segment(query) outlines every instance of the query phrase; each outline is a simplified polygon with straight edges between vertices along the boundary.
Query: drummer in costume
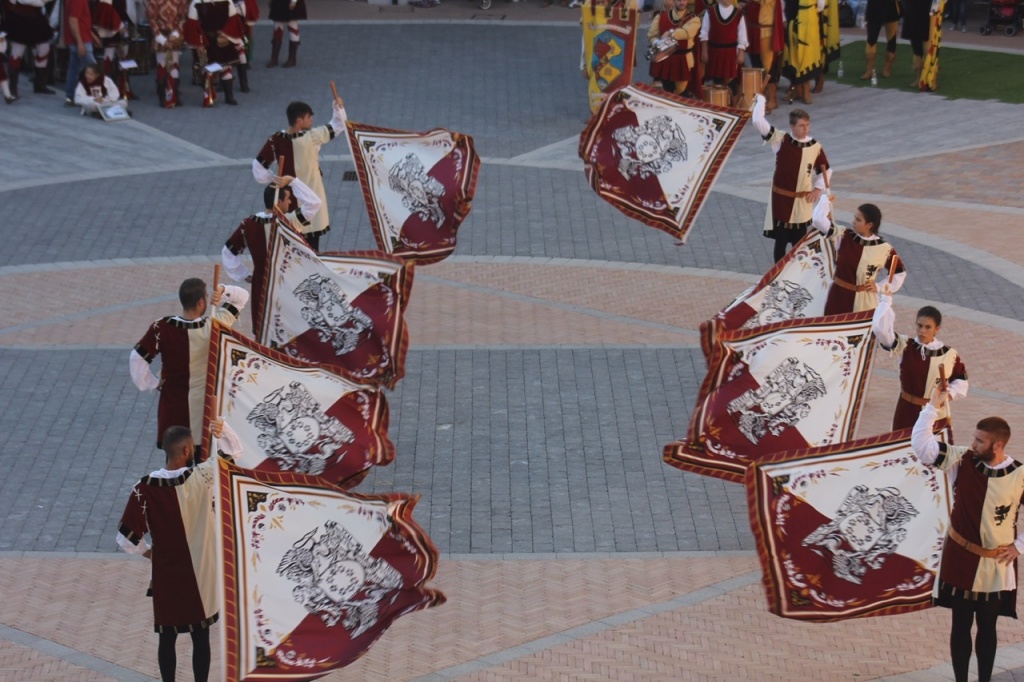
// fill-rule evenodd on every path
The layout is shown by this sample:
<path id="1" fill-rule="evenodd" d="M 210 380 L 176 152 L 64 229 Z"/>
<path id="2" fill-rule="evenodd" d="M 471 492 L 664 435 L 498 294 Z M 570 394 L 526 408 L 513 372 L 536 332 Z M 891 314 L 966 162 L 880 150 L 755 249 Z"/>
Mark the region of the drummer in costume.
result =
<path id="1" fill-rule="evenodd" d="M 244 60 L 244 43 L 245 25 L 232 0 L 193 0 L 185 26 L 185 39 L 190 46 L 198 50 L 205 50 L 207 63 L 218 63 L 223 67 L 220 76 L 226 103 L 230 105 L 238 104 L 233 95 L 233 66 Z"/>
<path id="2" fill-rule="evenodd" d="M 869 80 L 875 73 L 875 67 L 878 37 L 884 26 L 887 42 L 885 59 L 881 75 L 886 78 L 891 76 L 891 68 L 896 59 L 897 35 L 898 23 L 902 15 L 902 6 L 900 0 L 867 0 L 865 16 L 866 21 L 865 72 L 860 76 L 860 80 Z"/>
<path id="3" fill-rule="evenodd" d="M 114 59 L 120 49 L 127 44 L 128 36 L 128 27 L 130 22 L 126 0 L 96 0 L 90 3 L 90 8 L 93 24 L 92 29 L 95 35 L 100 39 L 103 50 L 102 70 L 106 76 L 112 76 L 114 69 Z"/>
<path id="4" fill-rule="evenodd" d="M 738 89 L 740 70 L 745 60 L 745 54 L 748 44 L 746 25 L 742 12 L 736 7 L 733 0 L 719 0 L 716 4 L 708 8 L 703 17 L 700 35 L 701 43 L 701 60 L 704 67 L 703 78 L 716 84 L 728 86 L 735 96 Z"/>
<path id="5" fill-rule="evenodd" d="M 766 114 L 778 108 L 777 95 L 777 87 L 781 71 L 781 58 L 785 43 L 785 29 L 782 10 L 782 0 L 750 0 L 746 5 L 744 12 L 750 44 L 747 51 L 753 67 L 763 69 L 770 79 L 765 89 L 766 103 Z"/>
<path id="6" fill-rule="evenodd" d="M 179 105 L 179 81 L 180 75 L 179 66 L 180 54 L 183 43 L 183 30 L 188 11 L 188 4 L 186 0 L 147 0 L 146 14 L 154 35 L 153 46 L 157 64 L 156 77 L 157 91 L 161 107 L 171 108 Z"/>
<path id="7" fill-rule="evenodd" d="M 10 45 L 9 67 L 10 71 L 8 88 L 11 94 L 6 100 L 9 103 L 18 98 L 18 83 L 22 62 L 26 53 L 31 50 L 34 58 L 34 93 L 45 94 L 56 94 L 46 86 L 46 71 L 53 32 L 44 8 L 45 0 L 3 0 L 3 9 L 4 25 Z"/>
<path id="8" fill-rule="evenodd" d="M 783 74 L 791 84 L 788 99 L 790 103 L 797 98 L 806 104 L 812 104 L 810 81 L 814 79 L 818 71 L 823 65 L 823 51 L 818 14 L 825 9 L 825 0 L 785 0 L 784 11 L 787 24 L 787 35 Z"/>
<path id="9" fill-rule="evenodd" d="M 665 41 L 670 39 L 675 42 L 675 49 L 669 56 L 656 61 L 652 59 L 650 70 L 651 77 L 660 82 L 665 90 L 681 95 L 687 92 L 697 99 L 701 97 L 700 80 L 694 53 L 696 49 L 695 41 L 699 34 L 701 26 L 700 19 L 688 10 L 687 0 L 673 0 L 673 7 L 654 16 L 648 32 L 648 40 L 652 45 L 661 40 Z"/>
<path id="10" fill-rule="evenodd" d="M 283 68 L 290 68 L 296 66 L 297 53 L 300 42 L 300 36 L 299 21 L 307 19 L 307 13 L 305 0 L 270 0 L 270 18 L 274 25 L 272 37 L 272 55 L 266 67 L 277 67 L 286 27 L 288 34 L 289 42 L 288 46 L 289 50 L 287 61 L 283 64 Z"/>

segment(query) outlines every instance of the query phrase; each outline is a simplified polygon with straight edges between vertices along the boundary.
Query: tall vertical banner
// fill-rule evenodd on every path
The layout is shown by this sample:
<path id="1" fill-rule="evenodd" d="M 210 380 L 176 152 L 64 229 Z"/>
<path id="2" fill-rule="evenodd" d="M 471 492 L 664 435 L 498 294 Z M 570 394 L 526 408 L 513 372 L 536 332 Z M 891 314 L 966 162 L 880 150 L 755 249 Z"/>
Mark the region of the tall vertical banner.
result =
<path id="1" fill-rule="evenodd" d="M 826 447 L 782 453 L 751 465 L 745 476 L 749 515 L 763 571 L 763 580 L 770 611 L 782 617 L 818 622 L 901 613 L 929 608 L 949 522 L 952 500 L 950 485 L 944 472 L 919 462 L 911 447 L 909 429 Z"/>
<path id="2" fill-rule="evenodd" d="M 210 422 L 216 418 L 223 419 L 239 438 L 243 450 L 235 462 L 246 469 L 291 472 L 316 476 L 349 489 L 365 478 L 371 467 L 391 464 L 396 451 L 387 434 L 389 415 L 386 399 L 379 387 L 358 383 L 335 370 L 305 362 L 265 347 L 219 325 L 214 325 L 210 344 L 205 417 L 208 434 Z"/>
<path id="3" fill-rule="evenodd" d="M 929 17 L 929 39 L 925 53 L 919 80 L 919 88 L 926 92 L 934 92 L 938 85 L 939 59 L 942 36 L 942 23 L 946 4 L 946 0 L 939 0 L 936 9 L 932 11 Z"/>
<path id="4" fill-rule="evenodd" d="M 220 679 L 242 682 L 316 679 L 346 666 L 363 654 L 399 616 L 444 603 L 444 594 L 425 585 L 435 574 L 439 552 L 411 515 L 417 497 L 402 495 L 355 495 L 327 485 L 321 478 L 289 473 L 244 470 L 221 459 L 218 471 L 219 550 L 224 571 L 221 611 L 224 625 L 224 648 Z"/>
<path id="5" fill-rule="evenodd" d="M 608 94 L 631 83 L 635 64 L 639 19 L 639 12 L 634 8 L 627 8 L 624 0 L 607 4 L 592 0 L 584 0 L 582 7 L 583 45 L 583 68 L 588 80 L 588 97 L 591 111 L 596 112 Z"/>
<path id="6" fill-rule="evenodd" d="M 782 451 L 830 445 L 853 439 L 876 343 L 871 331 L 872 310 L 858 313 L 783 322 L 755 328 L 723 332 L 700 390 L 687 437 L 664 446 L 664 462 L 683 470 L 741 483 L 748 465 Z"/>
<path id="7" fill-rule="evenodd" d="M 258 339 L 262 344 L 297 358 L 338 368 L 359 380 L 393 388 L 403 374 L 409 339 L 404 316 L 413 280 L 412 266 L 395 256 L 377 252 L 356 252 L 337 254 L 316 254 L 297 233 L 289 229 L 276 229 L 270 236 L 269 253 Z"/>
<path id="8" fill-rule="evenodd" d="M 382 251 L 422 264 L 433 263 L 444 259 L 455 250 L 457 230 L 469 213 L 477 184 L 480 164 L 471 136 L 442 129 L 416 133 L 372 127 L 348 121 L 347 127 L 350 144 L 372 227 L 379 247 Z"/>
<path id="9" fill-rule="evenodd" d="M 684 241 L 716 178 L 734 146 L 750 114 L 683 98 L 643 84 L 634 84 L 618 90 L 607 98 L 581 134 L 579 151 L 589 183 L 600 197 L 626 215 Z"/>

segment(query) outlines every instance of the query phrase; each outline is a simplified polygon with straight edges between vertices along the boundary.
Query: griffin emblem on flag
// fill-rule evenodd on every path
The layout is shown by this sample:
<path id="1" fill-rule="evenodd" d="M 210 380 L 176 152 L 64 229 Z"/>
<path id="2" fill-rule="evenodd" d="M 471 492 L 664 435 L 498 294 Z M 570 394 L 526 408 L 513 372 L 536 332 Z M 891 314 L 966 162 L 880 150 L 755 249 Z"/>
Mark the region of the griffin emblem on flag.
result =
<path id="1" fill-rule="evenodd" d="M 687 99 L 641 84 L 632 84 L 617 90 L 606 98 L 581 135 L 579 151 L 590 184 L 599 195 L 626 215 L 685 241 L 688 232 L 750 114 Z"/>
<path id="2" fill-rule="evenodd" d="M 782 617 L 814 621 L 831 621 L 859 617 L 893 614 L 929 608 L 948 526 L 953 499 L 949 481 L 939 469 L 921 464 L 911 446 L 909 429 L 817 448 L 776 453 L 750 465 L 744 478 L 750 519 L 763 571 L 763 581 L 770 611 Z M 938 439 L 948 441 L 948 432 L 941 432 Z"/>
<path id="3" fill-rule="evenodd" d="M 468 215 L 475 192 L 480 164 L 471 136 L 440 129 L 416 133 L 367 126 L 349 121 L 347 125 L 350 144 L 372 227 L 380 250 L 422 264 L 443 260 L 455 250 L 457 229 Z"/>

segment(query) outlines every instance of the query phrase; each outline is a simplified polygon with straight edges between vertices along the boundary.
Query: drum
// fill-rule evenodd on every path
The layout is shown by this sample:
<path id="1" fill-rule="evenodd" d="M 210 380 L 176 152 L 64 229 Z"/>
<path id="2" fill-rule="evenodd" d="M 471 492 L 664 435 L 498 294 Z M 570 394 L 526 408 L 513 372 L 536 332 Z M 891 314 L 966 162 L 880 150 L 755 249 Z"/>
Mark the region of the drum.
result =
<path id="1" fill-rule="evenodd" d="M 729 107 L 731 95 L 731 91 L 727 86 L 706 84 L 703 87 L 704 101 L 716 106 Z"/>
<path id="2" fill-rule="evenodd" d="M 678 42 L 670 36 L 666 36 L 658 39 L 652 43 L 647 52 L 647 59 L 653 63 L 657 63 L 666 59 L 675 52 Z"/>
<path id="3" fill-rule="evenodd" d="M 738 105 L 739 108 L 746 109 L 751 107 L 755 95 L 762 92 L 764 84 L 763 70 L 760 68 L 754 68 L 744 67 L 742 70 L 742 97 Z"/>
<path id="4" fill-rule="evenodd" d="M 137 66 L 133 69 L 134 73 L 144 74 L 148 74 L 150 69 L 152 56 L 151 53 L 151 37 L 138 37 L 133 39 L 128 43 L 127 58 L 135 61 Z"/>

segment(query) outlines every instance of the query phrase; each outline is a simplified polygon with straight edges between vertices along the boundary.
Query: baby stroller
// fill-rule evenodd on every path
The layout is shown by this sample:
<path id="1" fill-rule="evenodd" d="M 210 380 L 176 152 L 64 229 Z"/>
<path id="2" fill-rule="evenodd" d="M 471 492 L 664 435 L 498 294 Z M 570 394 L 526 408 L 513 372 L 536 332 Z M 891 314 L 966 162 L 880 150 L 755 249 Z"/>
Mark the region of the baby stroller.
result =
<path id="1" fill-rule="evenodd" d="M 990 0 L 987 23 L 979 28 L 981 35 L 990 35 L 996 26 L 1004 26 L 1004 34 L 1011 37 L 1018 32 L 1021 22 L 1021 12 L 1016 0 Z"/>

